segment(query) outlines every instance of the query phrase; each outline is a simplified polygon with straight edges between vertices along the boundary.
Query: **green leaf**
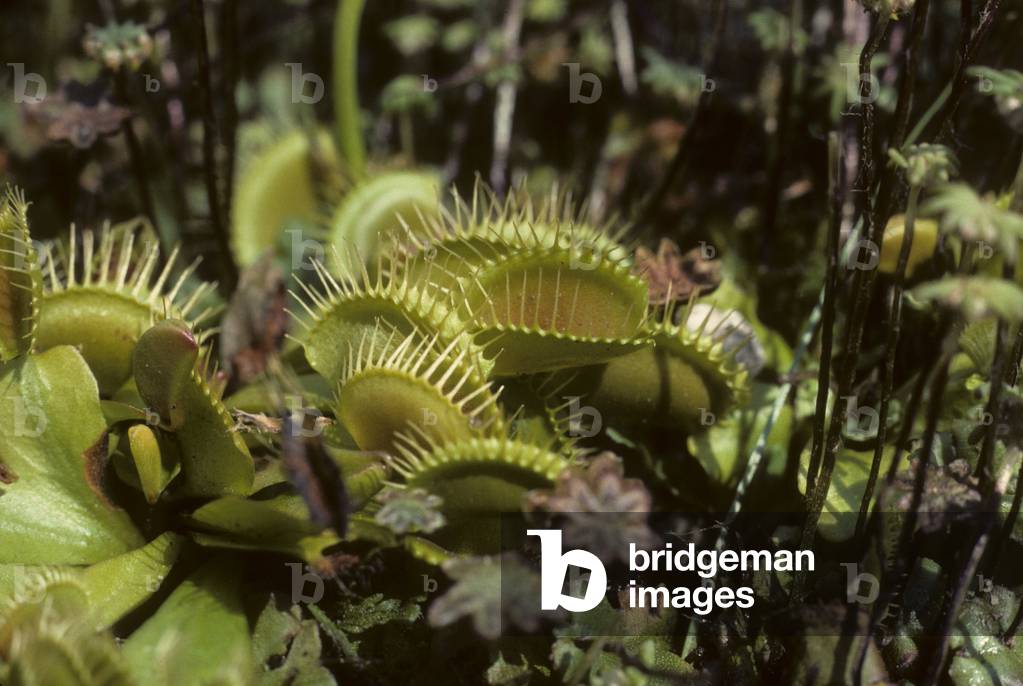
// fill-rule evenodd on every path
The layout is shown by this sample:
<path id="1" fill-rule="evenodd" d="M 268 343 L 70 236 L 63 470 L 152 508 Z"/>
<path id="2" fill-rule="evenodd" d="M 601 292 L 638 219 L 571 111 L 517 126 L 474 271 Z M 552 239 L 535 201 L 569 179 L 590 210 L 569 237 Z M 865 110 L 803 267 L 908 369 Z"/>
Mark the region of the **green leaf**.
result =
<path id="1" fill-rule="evenodd" d="M 317 623 L 312 620 L 302 620 L 300 606 L 293 606 L 285 610 L 278 609 L 275 599 L 272 595 L 259 617 L 253 635 L 253 643 L 255 658 L 258 664 L 266 665 L 271 659 L 285 656 L 279 667 L 264 672 L 259 680 L 260 686 L 284 686 L 294 684 L 306 686 L 332 685 L 336 683 L 330 672 L 323 667 L 321 662 L 322 644 Z"/>
<path id="2" fill-rule="evenodd" d="M 439 33 L 439 24 L 437 20 L 425 14 L 412 14 L 388 23 L 384 27 L 384 32 L 398 51 L 405 56 L 410 56 L 432 47 L 436 43 Z"/>
<path id="3" fill-rule="evenodd" d="M 943 232 L 957 235 L 965 242 L 983 242 L 1002 252 L 1005 258 L 1011 262 L 1015 262 L 1020 241 L 1023 236 L 1023 215 L 1002 208 L 992 199 L 980 196 L 975 190 L 965 183 L 944 185 L 920 210 L 925 215 L 941 215 L 940 227 Z"/>
<path id="4" fill-rule="evenodd" d="M 27 204 L 23 196 L 17 191 L 8 187 L 0 202 L 0 361 L 6 361 L 31 350 L 39 317 L 38 304 L 42 288 L 42 281 L 37 254 L 30 237 L 27 219 Z"/>
<path id="5" fill-rule="evenodd" d="M 1000 113 L 1017 132 L 1023 131 L 1023 72 L 1011 69 L 999 70 L 986 67 L 970 67 L 967 73 L 978 78 L 978 92 L 994 97 L 996 105 Z"/>
<path id="6" fill-rule="evenodd" d="M 695 105 L 703 86 L 703 74 L 698 68 L 669 60 L 652 48 L 644 47 L 641 52 L 647 64 L 641 74 L 641 79 L 656 95 L 669 98 L 684 106 Z"/>
<path id="7" fill-rule="evenodd" d="M 393 113 L 411 111 L 420 107 L 430 113 L 435 109 L 436 101 L 433 93 L 425 89 L 422 76 L 406 74 L 397 77 L 389 82 L 384 88 L 381 94 L 381 107 L 384 112 Z"/>
<path id="8" fill-rule="evenodd" d="M 774 53 L 781 53 L 788 50 L 791 41 L 793 50 L 797 55 L 803 52 L 809 40 L 808 35 L 801 29 L 797 27 L 794 35 L 790 41 L 791 22 L 788 16 L 772 8 L 764 8 L 748 14 L 747 21 L 757 38 L 763 50 Z"/>
<path id="9" fill-rule="evenodd" d="M 169 531 L 140 548 L 91 566 L 81 572 L 81 580 L 86 590 L 91 608 L 98 627 L 107 627 L 142 604 L 154 594 L 179 557 L 185 539 Z"/>
<path id="10" fill-rule="evenodd" d="M 748 460 L 768 420 L 779 391 L 779 387 L 755 382 L 752 386 L 751 399 L 747 404 L 735 409 L 723 420 L 715 424 L 708 431 L 687 438 L 687 446 L 710 478 L 723 486 L 734 487 L 741 476 Z M 792 431 L 792 407 L 786 404 L 772 428 L 765 450 L 765 473 L 777 479 L 783 474 L 787 460 L 789 439 Z"/>
<path id="11" fill-rule="evenodd" d="M 565 0 L 529 0 L 526 9 L 526 15 L 527 19 L 541 23 L 551 23 L 561 20 L 565 15 L 568 8 Z"/>
<path id="12" fill-rule="evenodd" d="M 423 615 L 419 606 L 415 601 L 404 602 L 393 598 L 384 598 L 383 594 L 377 593 L 364 598 L 358 605 L 351 605 L 345 612 L 339 624 L 344 631 L 352 633 L 362 633 L 374 627 L 393 622 L 413 623 Z"/>
<path id="13" fill-rule="evenodd" d="M 146 403 L 159 414 L 161 423 L 171 430 L 180 452 L 185 495 L 215 497 L 227 494 L 249 494 L 254 478 L 254 464 L 243 439 L 233 430 L 234 423 L 219 397 L 206 382 L 206 362 L 198 355 L 198 347 L 192 334 L 182 322 L 165 320 L 148 329 L 139 339 L 133 357 L 132 365 L 139 392 Z"/>
<path id="14" fill-rule="evenodd" d="M 178 684 L 251 684 L 253 679 L 252 648 L 248 624 L 243 610 L 238 575 L 240 570 L 237 564 L 225 558 L 211 560 L 177 587 L 153 616 L 128 638 L 123 647 L 124 654 L 140 683 L 171 686 Z"/>
<path id="15" fill-rule="evenodd" d="M 104 443 L 106 424 L 100 408 L 97 385 L 82 356 L 71 347 L 63 346 L 7 364 L 0 373 L 0 432 L 5 437 L 0 443 L 0 460 L 17 478 L 0 489 L 0 561 L 30 564 L 91 564 L 140 547 L 144 542 L 126 514 L 105 500 L 90 471 L 99 457 L 96 447 Z"/>
<path id="16" fill-rule="evenodd" d="M 448 52 L 459 52 L 471 46 L 479 34 L 479 30 L 476 22 L 470 19 L 465 19 L 450 24 L 445 27 L 441 39 L 441 45 L 444 50 Z"/>
<path id="17" fill-rule="evenodd" d="M 148 425 L 138 424 L 130 427 L 127 434 L 132 459 L 136 468 L 139 483 L 148 503 L 155 503 L 177 470 L 178 465 L 175 452 L 166 445 L 162 446 L 158 436 Z"/>
<path id="18" fill-rule="evenodd" d="M 974 321 L 988 317 L 996 317 L 1001 318 L 1012 324 L 1023 322 L 1023 289 L 1017 284 L 997 278 L 981 276 L 947 277 L 938 281 L 926 282 L 912 289 L 909 293 L 915 303 L 939 304 L 960 312 L 967 321 Z"/>
<path id="19" fill-rule="evenodd" d="M 195 540 L 204 545 L 251 550 L 266 550 L 299 557 L 312 564 L 322 558 L 321 550 L 340 541 L 336 536 L 310 521 L 308 509 L 299 495 L 286 494 L 265 500 L 255 500 L 234 496 L 227 496 L 204 505 L 192 514 L 188 521 L 200 532 L 194 535 Z"/>
<path id="20" fill-rule="evenodd" d="M 819 521 L 819 530 L 823 538 L 832 541 L 843 541 L 852 537 L 873 458 L 873 451 L 862 452 L 845 449 L 837 457 L 830 486 Z M 810 450 L 806 449 L 802 454 L 798 476 L 798 485 L 801 493 L 805 495 L 807 474 L 809 466 Z M 883 450 L 879 474 L 883 477 L 887 471 L 893 457 L 894 449 L 891 445 Z M 877 501 L 871 503 L 872 509 Z"/>

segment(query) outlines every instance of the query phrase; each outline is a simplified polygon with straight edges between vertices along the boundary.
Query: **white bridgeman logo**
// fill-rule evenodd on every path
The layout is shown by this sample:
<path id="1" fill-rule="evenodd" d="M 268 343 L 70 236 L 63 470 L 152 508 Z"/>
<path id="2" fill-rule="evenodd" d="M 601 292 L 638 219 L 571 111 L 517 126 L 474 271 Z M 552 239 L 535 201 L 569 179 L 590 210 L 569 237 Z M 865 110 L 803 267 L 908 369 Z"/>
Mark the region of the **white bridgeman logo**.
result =
<path id="1" fill-rule="evenodd" d="M 557 610 L 559 606 L 572 613 L 586 612 L 596 607 L 604 597 L 607 581 L 606 571 L 600 559 L 590 552 L 579 549 L 574 549 L 562 554 L 562 534 L 561 530 L 539 529 L 530 529 L 525 533 L 532 536 L 539 536 L 541 543 L 541 610 Z M 582 598 L 562 593 L 566 576 L 570 565 L 590 572 L 585 593 Z"/>

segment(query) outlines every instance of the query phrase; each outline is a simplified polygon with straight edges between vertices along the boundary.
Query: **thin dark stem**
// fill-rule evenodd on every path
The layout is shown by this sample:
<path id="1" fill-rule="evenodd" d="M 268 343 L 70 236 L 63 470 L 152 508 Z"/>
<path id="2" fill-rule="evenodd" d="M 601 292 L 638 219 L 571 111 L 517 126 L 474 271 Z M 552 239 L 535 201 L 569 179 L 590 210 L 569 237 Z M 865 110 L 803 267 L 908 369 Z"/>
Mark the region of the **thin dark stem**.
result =
<path id="1" fill-rule="evenodd" d="M 1005 519 L 999 538 L 997 550 L 1001 550 L 1011 537 L 1014 528 L 1018 519 L 1020 510 L 1023 503 L 1023 459 L 1020 466 L 1017 476 L 1014 495 L 1010 510 Z M 1015 636 L 1023 620 L 1023 604 L 1022 602 L 1005 636 L 1006 639 Z"/>
<path id="2" fill-rule="evenodd" d="M 892 600 L 900 595 L 905 572 L 915 560 L 914 537 L 919 510 L 926 482 L 927 472 L 933 450 L 945 388 L 947 384 L 949 367 L 956 340 L 950 317 L 946 314 L 941 328 L 943 332 L 940 357 L 931 379 L 925 429 L 919 455 L 910 504 L 903 522 L 892 558 L 892 567 L 885 572 L 880 593 L 873 606 L 864 641 L 856 663 L 854 683 L 859 683 L 868 648 L 876 631 Z"/>
<path id="3" fill-rule="evenodd" d="M 912 210 L 907 209 L 907 216 L 891 298 L 885 354 L 886 363 L 883 378 L 877 442 L 868 479 L 857 520 L 856 533 L 858 539 L 863 533 L 868 517 L 869 509 L 880 467 L 881 458 L 887 433 L 887 418 L 894 379 L 894 362 L 901 326 L 901 313 L 903 285 L 913 234 L 916 204 L 919 198 L 919 189 L 915 195 L 911 192 L 910 203 Z M 901 81 L 894 119 L 894 128 L 888 146 L 897 149 L 901 147 L 907 131 L 921 51 L 921 45 L 929 10 L 930 0 L 920 0 L 915 7 L 905 59 L 905 72 Z M 881 226 L 887 225 L 890 199 L 895 181 L 895 170 L 886 170 L 882 177 L 877 222 Z"/>
<path id="4" fill-rule="evenodd" d="M 688 120 L 673 157 L 660 183 L 640 213 L 640 224 L 648 224 L 652 221 L 671 187 L 676 184 L 677 179 L 684 179 L 684 172 L 688 165 L 693 153 L 694 132 L 698 129 L 706 116 L 705 112 L 712 95 L 712 91 L 703 89 L 695 107 Z M 703 71 L 705 75 L 712 73 L 716 66 L 720 46 L 726 23 L 727 7 L 725 0 L 717 0 L 715 8 L 715 26 L 707 52 Z"/>
<path id="5" fill-rule="evenodd" d="M 921 47 L 929 13 L 930 0 L 918 0 L 914 13 L 907 47 L 905 53 L 905 72 L 901 82 L 894 118 L 894 129 L 889 141 L 889 147 L 897 150 L 902 147 L 906 136 L 913 103 L 913 97 L 922 51 Z"/>
<path id="6" fill-rule="evenodd" d="M 772 156 L 765 193 L 764 215 L 764 224 L 761 236 L 765 264 L 771 264 L 772 247 L 776 241 L 776 225 L 780 204 L 790 125 L 797 59 L 795 47 L 795 36 L 798 29 L 801 12 L 801 0 L 791 0 L 791 8 L 789 21 L 788 42 L 781 66 L 782 79 L 778 103 L 778 116 Z"/>
<path id="7" fill-rule="evenodd" d="M 825 278 L 822 320 L 821 347 L 815 415 L 820 420 L 814 422 L 812 448 L 806 491 L 807 496 L 813 492 L 823 446 L 825 421 L 827 415 L 828 395 L 830 386 L 838 273 L 838 245 L 842 219 L 842 171 L 841 140 L 836 132 L 829 135 L 829 172 L 830 210 L 827 244 L 827 269 Z"/>
<path id="8" fill-rule="evenodd" d="M 995 445 L 1002 422 L 1001 396 L 1005 385 L 1014 386 L 1018 372 L 1017 348 L 1021 340 L 1019 334 L 1023 334 L 1023 326 L 1018 332 L 1016 346 L 1007 350 L 1008 323 L 999 318 L 997 326 L 989 395 L 985 418 L 991 418 L 986 427 L 984 439 L 975 474 L 979 475 L 981 482 L 981 492 L 987 495 L 993 476 L 991 472 Z M 986 569 L 992 571 L 996 569 L 1001 553 L 1008 541 L 1018 513 L 1020 494 L 1018 490 L 1014 494 L 1012 509 L 986 563 Z M 1013 183 L 1013 199 L 1010 205 L 1010 210 L 1017 211 L 1023 208 L 1023 155 Z M 1011 283 L 1015 280 L 1016 268 L 1015 259 L 1003 261 L 1003 278 Z M 1023 465 L 1019 476 L 1023 479 Z"/>
<path id="9" fill-rule="evenodd" d="M 1017 331 L 1016 340 L 1012 354 L 1012 361 L 1011 368 L 1007 380 L 1010 385 L 1014 387 L 1018 384 L 1020 372 L 1021 364 L 1023 364 L 1023 325 Z"/>
<path id="10" fill-rule="evenodd" d="M 1018 519 L 1021 506 L 1023 502 L 1023 458 L 1016 477 L 1016 485 L 1009 511 L 1006 515 L 989 559 L 986 566 L 990 573 L 997 569 L 1001 553 L 1009 542 Z M 1016 632 L 1012 630 L 1005 635 L 1010 638 Z"/>
<path id="11" fill-rule="evenodd" d="M 199 90 L 199 102 L 203 117 L 203 155 L 206 191 L 211 225 L 220 251 L 224 286 L 228 292 L 233 290 L 237 281 L 237 270 L 232 257 L 225 225 L 223 220 L 221 195 L 218 183 L 216 152 L 216 122 L 211 94 L 211 73 L 206 30 L 204 0 L 192 0 L 191 6 L 198 45 L 199 72 L 197 78 Z"/>
<path id="12" fill-rule="evenodd" d="M 961 11 L 962 24 L 960 40 L 960 51 L 956 67 L 950 82 L 951 88 L 949 96 L 937 115 L 927 128 L 925 136 L 932 139 L 939 134 L 944 137 L 951 133 L 948 128 L 966 89 L 968 81 L 967 69 L 975 59 L 980 48 L 990 31 L 1001 4 L 1001 0 L 988 0 L 980 13 L 980 18 L 976 29 L 971 32 L 969 27 L 972 23 L 972 4 L 967 0 L 963 0 Z"/>
<path id="13" fill-rule="evenodd" d="M 145 155 L 140 142 L 133 128 L 132 117 L 128 117 L 122 124 L 122 130 L 128 150 L 133 173 L 138 187 L 138 192 L 143 210 L 149 219 L 157 235 L 160 239 L 164 254 L 169 254 L 170 246 L 160 230 L 159 220 L 156 214 L 149 181 L 145 163 Z M 127 82 L 124 73 L 118 73 L 116 80 L 116 86 L 121 100 L 125 103 L 129 102 Z"/>
<path id="14" fill-rule="evenodd" d="M 224 175 L 225 209 L 225 220 L 229 225 L 234 183 L 236 139 L 238 120 L 238 113 L 235 93 L 239 77 L 238 7 L 238 0 L 224 0 L 222 7 L 222 23 L 224 63 L 223 84 L 224 115 L 223 120 L 223 143 L 225 147 L 225 171 Z"/>
<path id="15" fill-rule="evenodd" d="M 1008 364 L 1006 347 L 1007 325 L 1005 321 L 1000 319 L 997 324 L 988 401 L 985 408 L 985 420 L 988 421 L 985 431 L 984 439 L 974 474 L 978 477 L 981 493 L 987 493 L 992 483 L 992 462 L 998 431 L 1001 424 L 1001 394 Z M 1003 269 L 1003 278 L 1010 282 L 1014 280 L 1015 269 L 1013 263 L 1006 260 Z"/>
<path id="16" fill-rule="evenodd" d="M 873 457 L 867 481 L 861 502 L 856 527 L 856 537 L 859 538 L 863 533 L 877 480 L 887 437 L 887 427 L 890 402 L 894 383 L 895 361 L 901 327 L 901 316 L 904 284 L 911 247 L 914 236 L 915 220 L 921 187 L 913 187 L 910 193 L 900 250 L 891 290 L 889 314 L 886 324 L 888 333 L 885 345 L 885 365 L 882 378 L 881 401 L 879 410 L 878 429 Z"/>
<path id="17" fill-rule="evenodd" d="M 925 686 L 937 686 L 945 669 L 945 665 L 948 653 L 948 644 L 959 616 L 959 611 L 967 595 L 988 543 L 995 518 L 993 512 L 984 512 L 984 521 L 966 564 L 960 574 L 951 599 L 945 610 L 941 626 L 937 634 L 938 643 L 929 659 L 922 662 L 929 665 L 928 672 L 924 682 Z M 987 510 L 998 507 L 989 498 Z"/>
<path id="18" fill-rule="evenodd" d="M 873 181 L 873 137 L 874 107 L 869 89 L 872 59 L 887 34 L 890 18 L 886 15 L 880 15 L 876 19 L 860 57 L 861 93 L 863 122 L 860 161 L 861 191 L 864 195 L 864 234 L 869 236 L 874 245 L 881 245 L 881 236 L 874 226 L 869 197 Z M 851 395 L 855 380 L 856 364 L 859 354 L 869 301 L 876 269 L 856 271 L 853 288 L 855 298 L 845 338 L 844 351 L 837 397 L 838 402 Z M 821 512 L 830 484 L 841 441 L 842 412 L 832 411 L 822 456 L 819 478 L 813 491 L 808 490 L 808 511 L 802 534 L 800 549 L 812 548 Z M 794 591 L 800 591 L 806 576 L 797 574 L 794 581 Z"/>
<path id="19" fill-rule="evenodd" d="M 493 151 L 489 179 L 492 187 L 499 197 L 503 197 L 507 184 L 509 155 L 512 139 L 512 129 L 516 104 L 517 88 L 515 79 L 505 79 L 498 84 L 494 112 Z M 519 43 L 524 18 L 525 0 L 510 0 L 502 28 L 503 52 L 509 60 L 520 48 Z"/>

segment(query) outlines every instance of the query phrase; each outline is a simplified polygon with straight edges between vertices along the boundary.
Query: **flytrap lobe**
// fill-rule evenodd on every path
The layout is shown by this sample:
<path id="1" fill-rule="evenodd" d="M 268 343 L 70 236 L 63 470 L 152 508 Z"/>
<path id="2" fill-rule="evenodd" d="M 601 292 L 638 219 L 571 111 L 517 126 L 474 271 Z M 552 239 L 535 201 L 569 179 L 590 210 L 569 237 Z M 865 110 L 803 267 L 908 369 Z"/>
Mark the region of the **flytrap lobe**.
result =
<path id="1" fill-rule="evenodd" d="M 27 218 L 28 205 L 21 191 L 9 187 L 0 203 L 0 362 L 9 360 L 32 349 L 34 344 L 39 320 L 39 303 L 42 293 L 42 278 L 39 266 L 39 257 L 30 235 Z"/>
<path id="2" fill-rule="evenodd" d="M 468 278 L 483 264 L 530 248 L 576 247 L 592 253 L 605 253 L 622 260 L 632 252 L 618 242 L 629 227 L 612 220 L 596 225 L 586 221 L 587 208 L 585 203 L 577 207 L 570 194 L 555 187 L 539 202 L 534 202 L 522 183 L 512 189 L 502 202 L 478 177 L 468 201 L 454 189 L 450 194 L 450 209 L 442 205 L 434 216 L 417 215 L 418 223 L 414 226 L 402 221 L 402 232 L 395 234 L 390 251 L 398 265 L 417 281 L 454 287 L 458 280 Z"/>
<path id="3" fill-rule="evenodd" d="M 442 499 L 441 509 L 449 524 L 428 538 L 443 551 L 480 553 L 495 552 L 501 550 L 501 518 L 503 514 L 520 512 L 524 497 L 532 490 L 551 487 L 559 475 L 571 466 L 572 460 L 554 451 L 554 447 L 523 442 L 502 432 L 492 432 L 487 435 L 439 440 L 417 425 L 412 425 L 411 431 L 397 435 L 395 467 L 403 487 L 424 490 Z M 429 561 L 431 555 L 423 555 L 415 548 L 409 550 Z"/>
<path id="4" fill-rule="evenodd" d="M 749 371 L 736 359 L 743 345 L 729 346 L 719 330 L 728 317 L 718 318 L 718 325 L 712 328 L 707 325 L 714 310 L 709 310 L 699 322 L 689 323 L 696 300 L 690 299 L 689 304 L 678 314 L 675 305 L 668 306 L 662 314 L 645 321 L 641 328 L 646 344 L 627 354 L 618 356 L 603 365 L 556 373 L 565 380 L 563 394 L 581 396 L 606 416 L 626 424 L 639 424 L 681 429 L 688 433 L 707 425 L 708 418 L 724 413 L 744 400 L 749 390 Z M 677 315 L 681 324 L 674 324 Z"/>
<path id="5" fill-rule="evenodd" d="M 41 350 L 64 344 L 77 346 L 96 377 L 102 395 L 107 398 L 121 388 L 131 375 L 131 353 L 138 339 L 155 322 L 170 318 L 185 321 L 191 329 L 200 329 L 217 313 L 217 306 L 209 304 L 216 287 L 213 283 L 193 283 L 198 259 L 175 275 L 180 248 L 173 249 L 161 269 L 157 272 L 160 250 L 155 238 L 143 237 L 137 242 L 135 229 L 106 225 L 97 237 L 89 230 L 80 235 L 72 227 L 66 249 L 61 244 L 51 247 L 44 271 L 44 289 L 40 300 L 36 347 Z"/>
<path id="6" fill-rule="evenodd" d="M 397 435 L 411 427 L 420 427 L 420 433 L 446 440 L 468 438 L 484 431 L 502 427 L 504 419 L 497 401 L 499 393 L 492 388 L 478 360 L 468 350 L 460 349 L 458 340 L 443 345 L 436 333 L 430 336 L 417 332 L 405 336 L 392 327 L 379 322 L 372 331 L 366 333 L 357 347 L 351 346 L 340 379 L 337 416 L 362 450 L 393 450 Z"/>
<path id="7" fill-rule="evenodd" d="M 406 334 L 417 331 L 436 336 L 443 344 L 454 343 L 465 351 L 475 349 L 467 330 L 467 325 L 446 294 L 416 281 L 406 272 L 396 273 L 388 267 L 384 257 L 378 258 L 375 275 L 371 275 L 357 250 L 343 251 L 334 249 L 332 253 L 332 267 L 317 261 L 313 265 L 319 287 L 312 287 L 299 280 L 299 292 L 292 292 L 302 311 L 293 314 L 300 327 L 293 336 L 303 348 L 310 365 L 327 380 L 336 380 L 342 372 L 348 347 L 361 345 L 366 336 L 380 334 L 377 323 L 382 321 Z"/>

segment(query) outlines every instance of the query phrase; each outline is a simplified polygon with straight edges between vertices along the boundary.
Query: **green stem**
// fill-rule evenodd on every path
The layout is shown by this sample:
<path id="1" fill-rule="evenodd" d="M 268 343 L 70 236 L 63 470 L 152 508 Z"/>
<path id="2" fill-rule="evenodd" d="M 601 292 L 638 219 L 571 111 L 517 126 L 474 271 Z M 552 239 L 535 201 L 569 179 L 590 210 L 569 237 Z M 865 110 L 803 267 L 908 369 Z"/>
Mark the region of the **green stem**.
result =
<path id="1" fill-rule="evenodd" d="M 951 95 L 952 91 L 952 85 L 950 82 L 943 90 L 921 117 L 905 141 L 905 147 L 913 145 L 927 126 Z"/>
<path id="2" fill-rule="evenodd" d="M 351 175 L 356 181 L 365 177 L 366 155 L 362 133 L 358 94 L 358 48 L 359 26 L 365 0 L 339 0 L 334 29 L 334 75 L 335 111 L 339 149 Z"/>
<path id="3" fill-rule="evenodd" d="M 406 110 L 401 112 L 397 115 L 399 126 L 400 139 L 402 154 L 406 159 L 410 163 L 414 161 L 414 143 L 413 124 L 411 114 Z"/>

